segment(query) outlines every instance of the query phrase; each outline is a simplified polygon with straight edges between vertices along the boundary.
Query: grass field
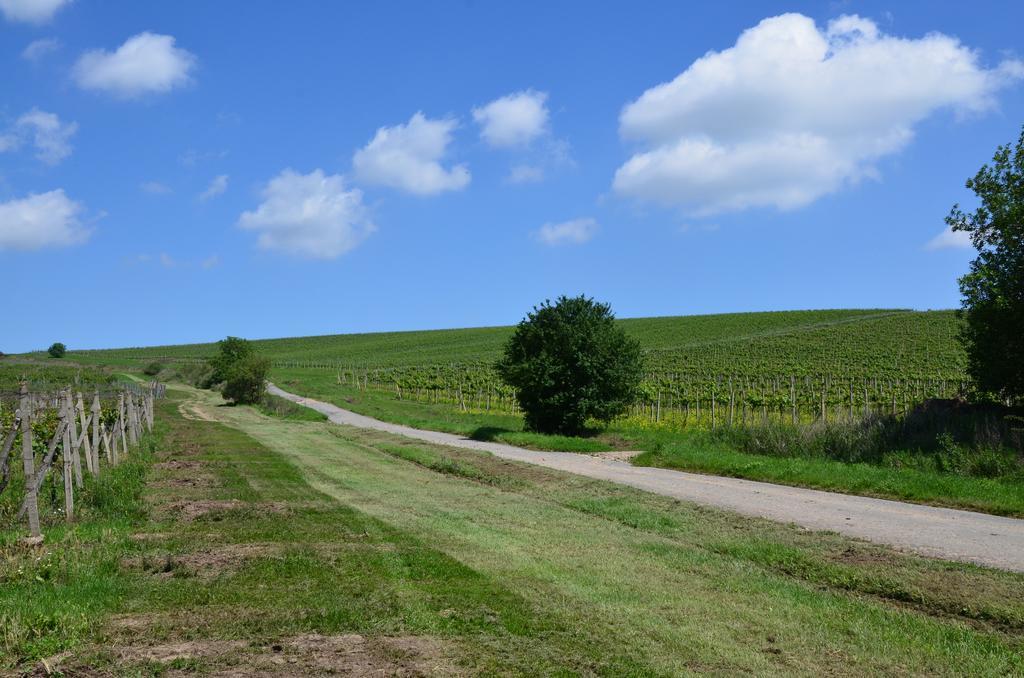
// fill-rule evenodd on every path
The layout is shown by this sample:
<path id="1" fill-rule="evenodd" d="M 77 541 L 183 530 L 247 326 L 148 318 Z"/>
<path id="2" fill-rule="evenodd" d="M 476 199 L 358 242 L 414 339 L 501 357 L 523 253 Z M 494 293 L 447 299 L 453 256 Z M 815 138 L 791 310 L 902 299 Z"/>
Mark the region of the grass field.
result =
<path id="1" fill-rule="evenodd" d="M 98 507 L 72 529 L 50 526 L 42 551 L 18 546 L 3 532 L 0 598 L 4 668 L 28 667 L 34 659 L 70 649 L 61 670 L 117 671 L 120 675 L 289 668 L 292 672 L 363 671 L 534 675 L 677 675 L 681 673 L 1013 675 L 1024 671 L 1024 576 L 932 561 L 829 535 L 703 509 L 614 485 L 495 459 L 485 454 L 414 443 L 390 436 L 264 415 L 251 408 L 219 408 L 216 394 L 186 390 L 161 403 L 152 455 L 122 466 L 113 501 Z"/>

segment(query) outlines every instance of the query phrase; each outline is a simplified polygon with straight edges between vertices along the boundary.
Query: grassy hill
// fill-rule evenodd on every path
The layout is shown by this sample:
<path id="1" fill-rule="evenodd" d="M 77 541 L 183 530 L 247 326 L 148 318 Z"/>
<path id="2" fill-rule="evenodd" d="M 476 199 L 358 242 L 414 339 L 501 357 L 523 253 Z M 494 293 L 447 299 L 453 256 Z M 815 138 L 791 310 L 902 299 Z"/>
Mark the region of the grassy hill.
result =
<path id="1" fill-rule="evenodd" d="M 836 374 L 852 376 L 959 379 L 963 373 L 966 358 L 956 339 L 957 321 L 954 311 L 916 311 L 875 309 L 792 311 L 626 319 L 619 321 L 624 329 L 643 343 L 651 372 L 690 374 L 799 375 Z M 511 326 L 444 330 L 354 334 L 258 340 L 259 349 L 278 364 L 312 362 L 363 369 L 400 368 L 493 362 L 512 330 Z M 68 358 L 82 362 L 135 363 L 149 360 L 200 358 L 213 354 L 215 343 L 69 352 Z"/>

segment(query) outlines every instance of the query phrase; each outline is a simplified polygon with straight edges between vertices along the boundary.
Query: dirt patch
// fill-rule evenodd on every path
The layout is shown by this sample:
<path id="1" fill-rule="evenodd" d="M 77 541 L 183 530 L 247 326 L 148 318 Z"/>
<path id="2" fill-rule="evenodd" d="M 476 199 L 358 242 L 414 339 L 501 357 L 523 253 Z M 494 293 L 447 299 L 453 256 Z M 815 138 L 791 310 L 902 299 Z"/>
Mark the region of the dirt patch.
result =
<path id="1" fill-rule="evenodd" d="M 196 403 L 188 402 L 181 402 L 178 407 L 179 413 L 186 419 L 194 421 L 207 421 L 212 422 L 216 420 L 201 409 Z"/>
<path id="2" fill-rule="evenodd" d="M 177 515 L 183 521 L 190 522 L 210 516 L 231 511 L 248 510 L 255 511 L 263 515 L 267 514 L 286 515 L 291 514 L 291 509 L 286 502 L 244 502 L 236 499 L 224 500 L 194 499 L 196 500 L 179 500 L 167 505 L 166 510 Z"/>
<path id="3" fill-rule="evenodd" d="M 150 481 L 149 486 L 156 488 L 170 488 L 168 487 L 181 488 L 187 487 L 196 488 L 208 488 L 216 486 L 217 484 L 213 477 L 205 474 L 191 477 L 181 477 L 165 478 L 158 480 Z"/>
<path id="4" fill-rule="evenodd" d="M 123 559 L 120 564 L 127 569 L 141 570 L 162 578 L 174 576 L 193 576 L 206 579 L 237 570 L 242 564 L 251 559 L 281 554 L 281 547 L 274 544 L 230 544 L 225 546 L 194 552 L 181 554 L 171 553 L 153 554 Z"/>
<path id="5" fill-rule="evenodd" d="M 334 674 L 362 677 L 375 676 L 404 676 L 457 675 L 458 671 L 443 658 L 441 644 L 434 639 L 421 637 L 366 637 L 356 634 L 327 636 L 313 633 L 293 637 L 259 646 L 242 640 L 193 640 L 144 645 L 108 646 L 100 651 L 99 657 L 110 663 L 116 672 L 123 672 L 134 666 L 160 664 L 187 662 L 191 669 L 210 675 L 229 677 L 256 676 L 300 676 Z M 79 676 L 78 668 L 90 672 L 84 665 L 76 666 L 75 658 L 68 658 L 60 667 L 63 671 Z M 180 675 L 173 668 L 163 675 Z"/>
<path id="6" fill-rule="evenodd" d="M 240 509 L 251 504 L 234 499 L 229 500 L 186 500 L 173 502 L 167 506 L 167 511 L 177 514 L 180 519 L 186 522 L 191 522 L 213 513 L 218 513 Z"/>
<path id="7" fill-rule="evenodd" d="M 848 565 L 863 566 L 895 566 L 901 563 L 900 557 L 894 553 L 880 549 L 874 549 L 866 548 L 846 548 L 833 554 L 830 559 L 837 563 Z"/>
<path id="8" fill-rule="evenodd" d="M 196 461 L 174 460 L 153 464 L 153 468 L 155 469 L 171 471 L 198 470 L 205 465 L 201 462 Z"/>
<path id="9" fill-rule="evenodd" d="M 368 638 L 355 634 L 328 636 L 317 634 L 305 634 L 262 648 L 251 657 L 251 663 L 237 670 L 221 673 L 227 676 L 262 675 L 320 675 L 334 673 L 351 676 L 405 676 L 452 675 L 452 667 L 441 660 L 440 644 L 433 639 L 418 637 L 388 637 Z"/>
<path id="10" fill-rule="evenodd" d="M 627 462 L 643 453 L 643 451 L 633 450 L 623 450 L 621 451 L 614 451 L 597 453 L 592 456 L 602 459 Z"/>

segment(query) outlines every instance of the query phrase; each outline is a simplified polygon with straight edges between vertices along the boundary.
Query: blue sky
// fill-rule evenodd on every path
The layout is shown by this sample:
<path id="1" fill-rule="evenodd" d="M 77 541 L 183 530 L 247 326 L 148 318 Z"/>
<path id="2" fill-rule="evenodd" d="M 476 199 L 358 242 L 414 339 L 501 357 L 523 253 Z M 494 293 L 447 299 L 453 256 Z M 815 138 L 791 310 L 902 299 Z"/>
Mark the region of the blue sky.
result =
<path id="1" fill-rule="evenodd" d="M 232 334 L 251 338 L 516 323 L 535 302 L 579 292 L 610 302 L 620 317 L 810 308 L 871 307 L 949 308 L 958 305 L 956 281 L 973 254 L 961 241 L 941 235 L 952 203 L 974 204 L 962 185 L 1000 144 L 1015 140 L 1024 121 L 1024 5 L 1009 2 L 943 3 L 514 3 L 128 2 L 0 0 L 0 261 L 8 310 L 0 331 L 0 351 L 40 349 L 57 339 L 79 349 L 204 341 Z"/>

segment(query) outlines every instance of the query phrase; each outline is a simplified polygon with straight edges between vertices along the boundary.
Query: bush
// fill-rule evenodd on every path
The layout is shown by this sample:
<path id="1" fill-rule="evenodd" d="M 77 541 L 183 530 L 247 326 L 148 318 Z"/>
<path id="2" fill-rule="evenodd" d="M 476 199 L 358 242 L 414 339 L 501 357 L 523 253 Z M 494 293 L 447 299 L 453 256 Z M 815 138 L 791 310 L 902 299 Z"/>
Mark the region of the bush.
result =
<path id="1" fill-rule="evenodd" d="M 213 368 L 206 362 L 179 364 L 175 370 L 178 377 L 183 381 L 199 388 L 210 388 L 212 384 L 212 380 Z"/>
<path id="2" fill-rule="evenodd" d="M 248 359 L 254 357 L 256 353 L 252 343 L 244 339 L 230 336 L 218 343 L 218 353 L 208 361 L 213 370 L 210 379 L 213 384 L 227 381 L 236 367 Z"/>
<path id="3" fill-rule="evenodd" d="M 143 370 L 143 374 L 150 376 L 155 376 L 160 373 L 163 369 L 163 364 L 159 362 L 152 362 L 145 366 Z"/>
<path id="4" fill-rule="evenodd" d="M 59 342 L 54 342 L 48 349 L 48 353 L 51 357 L 56 359 L 60 359 L 64 357 L 66 352 L 66 347 L 63 343 Z"/>
<path id="5" fill-rule="evenodd" d="M 235 363 L 231 368 L 224 382 L 223 393 L 225 398 L 237 404 L 256 404 L 262 402 L 265 392 L 267 375 L 270 368 L 270 361 L 255 355 L 250 355 Z"/>
<path id="6" fill-rule="evenodd" d="M 520 323 L 506 345 L 504 355 L 496 367 L 504 382 L 516 390 L 518 403 L 524 412 L 526 428 L 535 432 L 577 435 L 582 432 L 590 419 L 605 423 L 624 412 L 636 397 L 642 375 L 642 357 L 639 343 L 625 334 L 615 323 L 610 307 L 584 297 L 569 298 L 562 296 L 553 306 L 549 301 L 536 308 Z"/>

